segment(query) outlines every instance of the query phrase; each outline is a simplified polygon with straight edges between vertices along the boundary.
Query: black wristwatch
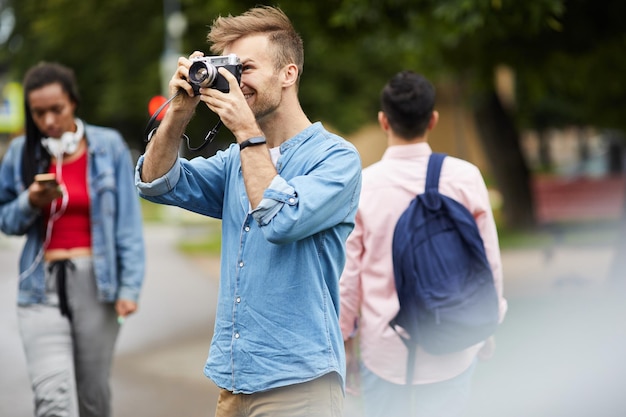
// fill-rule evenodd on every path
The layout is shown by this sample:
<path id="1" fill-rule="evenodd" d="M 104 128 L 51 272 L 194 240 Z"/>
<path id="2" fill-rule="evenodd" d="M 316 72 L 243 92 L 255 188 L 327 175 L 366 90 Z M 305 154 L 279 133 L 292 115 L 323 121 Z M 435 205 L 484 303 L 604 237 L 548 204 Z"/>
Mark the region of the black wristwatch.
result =
<path id="1" fill-rule="evenodd" d="M 240 151 L 247 147 L 259 145 L 267 143 L 265 137 L 259 136 L 255 137 L 253 137 L 248 139 L 244 141 L 239 144 L 240 150 Z"/>

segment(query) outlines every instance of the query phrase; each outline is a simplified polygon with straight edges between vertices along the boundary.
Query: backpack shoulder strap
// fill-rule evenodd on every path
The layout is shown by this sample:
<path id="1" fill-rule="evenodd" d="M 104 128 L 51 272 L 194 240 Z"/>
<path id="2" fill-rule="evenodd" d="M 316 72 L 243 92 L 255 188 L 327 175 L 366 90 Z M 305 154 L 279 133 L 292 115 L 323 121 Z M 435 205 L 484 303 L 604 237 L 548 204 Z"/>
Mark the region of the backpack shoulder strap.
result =
<path id="1" fill-rule="evenodd" d="M 437 191 L 438 187 L 441 169 L 444 160 L 447 154 L 441 153 L 435 153 L 433 152 L 430 157 L 428 163 L 426 180 L 425 187 L 425 191 Z"/>

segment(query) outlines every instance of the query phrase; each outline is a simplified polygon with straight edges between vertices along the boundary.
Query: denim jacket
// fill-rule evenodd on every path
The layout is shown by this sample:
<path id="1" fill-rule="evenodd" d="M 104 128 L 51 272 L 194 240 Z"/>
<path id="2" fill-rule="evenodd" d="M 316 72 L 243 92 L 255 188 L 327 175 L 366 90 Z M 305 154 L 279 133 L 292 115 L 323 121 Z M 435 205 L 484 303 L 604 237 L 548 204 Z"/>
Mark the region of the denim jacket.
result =
<path id="1" fill-rule="evenodd" d="M 217 385 L 235 393 L 252 393 L 308 381 L 333 371 L 345 379 L 345 353 L 339 323 L 339 278 L 345 263 L 345 241 L 353 228 L 361 183 L 361 166 L 358 152 L 349 142 L 327 131 L 317 122 L 281 145 L 276 176 L 266 190 L 259 206 L 251 212 L 244 184 L 238 145 L 234 144 L 210 158 L 179 159 L 168 173 L 149 184 L 140 181 L 143 156 L 138 162 L 136 181 L 142 196 L 154 202 L 179 206 L 188 210 L 222 220 L 221 274 L 214 333 L 205 372 Z"/>
<path id="2" fill-rule="evenodd" d="M 90 209 L 92 241 L 92 253 L 99 300 L 111 303 L 117 299 L 138 300 L 145 272 L 145 254 L 140 206 L 133 180 L 133 163 L 126 144 L 118 132 L 108 128 L 86 125 L 85 130 L 88 143 L 88 192 L 91 199 Z M 26 241 L 20 257 L 19 268 L 20 273 L 18 299 L 19 304 L 32 304 L 45 302 L 44 264 L 41 260 L 42 237 L 36 220 L 42 211 L 29 205 L 28 192 L 21 176 L 22 155 L 25 139 L 22 135 L 11 142 L 0 168 L 0 230 L 8 235 L 26 235 Z"/>

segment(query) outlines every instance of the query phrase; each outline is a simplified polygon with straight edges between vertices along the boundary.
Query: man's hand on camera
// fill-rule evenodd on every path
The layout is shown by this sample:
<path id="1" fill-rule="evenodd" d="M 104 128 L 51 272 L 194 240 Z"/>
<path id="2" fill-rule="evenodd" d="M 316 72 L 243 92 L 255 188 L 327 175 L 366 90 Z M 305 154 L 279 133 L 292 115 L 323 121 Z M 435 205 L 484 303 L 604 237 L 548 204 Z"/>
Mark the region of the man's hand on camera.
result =
<path id="1" fill-rule="evenodd" d="M 195 95 L 194 91 L 191 85 L 188 81 L 189 73 L 189 68 L 192 62 L 192 58 L 204 56 L 203 52 L 195 51 L 188 58 L 182 57 L 178 57 L 178 66 L 176 71 L 170 80 L 169 85 L 171 97 L 182 90 L 174 100 L 172 101 L 171 106 L 175 108 L 180 107 L 186 108 L 190 107 L 194 108 L 198 104 L 199 100 Z"/>
<path id="2" fill-rule="evenodd" d="M 225 93 L 213 88 L 200 88 L 200 99 L 207 104 L 210 110 L 217 114 L 223 123 L 233 134 L 239 143 L 251 137 L 262 136 L 263 133 L 257 124 L 255 117 L 245 98 L 238 81 L 234 75 L 224 67 L 219 67 L 218 71 L 229 83 L 230 92 Z"/>
<path id="3" fill-rule="evenodd" d="M 203 52 L 196 51 L 187 58 L 181 56 L 178 60 L 178 67 L 169 82 L 170 95 L 176 97 L 170 101 L 168 108 L 158 128 L 150 138 L 150 142 L 146 149 L 144 163 L 141 172 L 141 179 L 145 182 L 151 182 L 167 173 L 178 157 L 178 151 L 181 139 L 200 99 L 195 94 L 192 87 L 187 80 L 192 57 L 203 56 Z"/>

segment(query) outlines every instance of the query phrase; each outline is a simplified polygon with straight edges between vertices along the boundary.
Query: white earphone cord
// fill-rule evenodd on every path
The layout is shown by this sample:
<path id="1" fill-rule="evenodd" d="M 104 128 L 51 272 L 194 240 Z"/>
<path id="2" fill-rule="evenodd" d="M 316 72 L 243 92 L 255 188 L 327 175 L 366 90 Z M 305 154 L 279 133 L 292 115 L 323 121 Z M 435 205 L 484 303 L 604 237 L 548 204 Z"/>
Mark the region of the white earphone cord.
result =
<path id="1" fill-rule="evenodd" d="M 65 186 L 62 181 L 62 155 L 56 158 L 56 168 L 58 183 L 61 188 L 62 194 L 62 201 L 58 213 L 57 208 L 56 199 L 50 203 L 50 214 L 47 223 L 44 241 L 32 264 L 23 272 L 19 276 L 19 280 L 20 282 L 32 273 L 42 260 L 46 249 L 51 237 L 54 222 L 64 214 L 68 204 L 69 199 L 69 195 Z"/>

